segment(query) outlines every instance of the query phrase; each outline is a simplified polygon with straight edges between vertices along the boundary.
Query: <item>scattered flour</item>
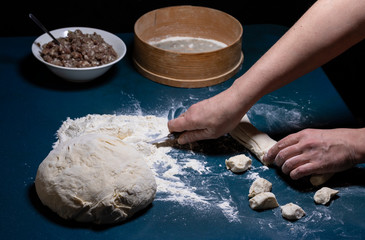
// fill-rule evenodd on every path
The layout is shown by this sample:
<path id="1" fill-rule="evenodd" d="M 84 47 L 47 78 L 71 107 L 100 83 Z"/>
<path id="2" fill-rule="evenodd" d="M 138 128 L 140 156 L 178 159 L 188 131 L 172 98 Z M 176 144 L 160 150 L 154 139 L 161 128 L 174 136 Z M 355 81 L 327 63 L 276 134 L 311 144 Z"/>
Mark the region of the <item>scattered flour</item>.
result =
<path id="1" fill-rule="evenodd" d="M 292 101 L 283 101 L 271 100 L 279 105 L 273 105 L 261 103 L 256 104 L 249 110 L 248 115 L 250 119 L 253 115 L 252 119 L 260 119 L 262 122 L 263 129 L 258 129 L 264 132 L 269 132 L 274 135 L 277 134 L 283 134 L 283 132 L 294 132 L 304 128 L 307 125 L 310 118 L 310 111 L 309 107 L 307 110 L 309 113 L 307 114 L 303 114 L 303 110 L 301 106 L 296 103 Z"/>
<path id="2" fill-rule="evenodd" d="M 239 212 L 237 208 L 237 206 L 235 206 L 233 201 L 230 197 L 230 199 L 225 199 L 216 205 L 221 208 L 222 212 L 229 222 L 241 222 L 239 218 Z"/>
<path id="3" fill-rule="evenodd" d="M 250 169 L 254 171 L 248 171 L 245 175 L 245 179 L 249 180 L 253 180 L 253 181 L 260 177 L 258 171 L 266 171 L 270 169 L 267 166 L 263 165 L 259 167 L 253 167 Z"/>
<path id="4" fill-rule="evenodd" d="M 116 136 L 132 146 L 145 156 L 146 162 L 154 173 L 157 185 L 157 192 L 155 201 L 173 201 L 183 205 L 201 209 L 209 209 L 214 208 L 219 209 L 230 222 L 240 222 L 236 205 L 232 200 L 228 188 L 223 194 L 217 194 L 214 190 L 210 191 L 209 186 L 216 184 L 215 180 L 211 176 L 205 177 L 206 174 L 213 174 L 210 169 L 205 166 L 205 161 L 194 159 L 194 153 L 188 151 L 181 154 L 171 147 L 158 147 L 148 142 L 166 136 L 169 132 L 167 128 L 167 119 L 154 116 L 112 115 L 102 115 L 94 114 L 83 117 L 74 119 L 67 118 L 57 132 L 57 140 L 54 144 L 54 148 L 60 143 L 81 135 L 91 133 L 104 133 Z M 201 175 L 204 182 L 193 180 Z M 219 179 L 219 175 L 215 177 Z"/>

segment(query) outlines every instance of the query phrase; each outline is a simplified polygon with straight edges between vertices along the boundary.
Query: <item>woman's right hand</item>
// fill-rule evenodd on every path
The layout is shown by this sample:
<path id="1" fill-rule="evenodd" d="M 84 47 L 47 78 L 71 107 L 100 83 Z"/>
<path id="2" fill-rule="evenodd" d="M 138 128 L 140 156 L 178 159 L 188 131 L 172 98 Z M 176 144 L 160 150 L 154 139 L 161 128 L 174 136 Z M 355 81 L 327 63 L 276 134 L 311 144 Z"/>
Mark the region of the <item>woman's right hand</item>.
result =
<path id="1" fill-rule="evenodd" d="M 184 144 L 201 140 L 218 138 L 232 130 L 238 124 L 245 112 L 240 110 L 238 96 L 237 96 L 233 87 L 211 98 L 204 100 L 193 105 L 184 113 L 175 119 L 168 121 L 168 127 L 171 132 L 183 132 L 178 139 L 178 144 Z"/>

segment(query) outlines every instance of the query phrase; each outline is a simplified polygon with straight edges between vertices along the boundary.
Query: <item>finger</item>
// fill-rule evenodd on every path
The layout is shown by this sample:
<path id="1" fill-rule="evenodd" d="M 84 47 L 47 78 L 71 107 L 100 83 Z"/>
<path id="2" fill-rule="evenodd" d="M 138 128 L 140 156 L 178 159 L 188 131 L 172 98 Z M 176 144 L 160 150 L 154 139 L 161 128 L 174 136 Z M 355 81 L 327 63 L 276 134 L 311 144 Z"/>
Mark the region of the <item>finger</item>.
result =
<path id="1" fill-rule="evenodd" d="M 201 130 L 187 131 L 180 135 L 180 137 L 178 138 L 178 142 L 180 145 L 190 143 L 202 140 L 211 139 L 212 137 L 208 130 L 204 129 L 205 130 Z"/>
<path id="2" fill-rule="evenodd" d="M 268 152 L 264 155 L 263 159 L 263 163 L 266 165 L 270 165 L 273 164 L 274 161 L 276 156 L 279 151 L 277 146 L 277 142 L 273 147 L 270 148 Z"/>
<path id="3" fill-rule="evenodd" d="M 316 170 L 315 164 L 311 163 L 306 163 L 296 168 L 292 171 L 290 173 L 290 177 L 294 180 L 300 179 L 300 178 L 311 175 L 311 174 L 315 173 L 315 168 Z"/>
<path id="4" fill-rule="evenodd" d="M 263 162 L 268 165 L 274 163 L 276 157 L 281 150 L 295 144 L 299 142 L 299 140 L 296 134 L 292 134 L 282 139 L 275 144 L 268 152 L 264 157 Z"/>
<path id="5" fill-rule="evenodd" d="M 280 167 L 288 160 L 292 158 L 301 154 L 302 154 L 302 150 L 299 148 L 298 144 L 294 144 L 294 145 L 289 146 L 280 150 L 278 154 L 276 155 L 273 163 L 277 166 Z"/>
<path id="6" fill-rule="evenodd" d="M 183 114 L 178 117 L 178 118 L 170 120 L 168 123 L 168 128 L 170 132 L 182 132 L 188 130 L 189 130 L 189 124 L 185 117 L 185 114 Z"/>
<path id="7" fill-rule="evenodd" d="M 293 157 L 292 157 L 285 161 L 281 168 L 283 173 L 285 174 L 289 174 L 296 169 L 301 166 L 306 164 L 310 162 L 309 160 L 303 157 L 303 155 L 297 155 Z"/>

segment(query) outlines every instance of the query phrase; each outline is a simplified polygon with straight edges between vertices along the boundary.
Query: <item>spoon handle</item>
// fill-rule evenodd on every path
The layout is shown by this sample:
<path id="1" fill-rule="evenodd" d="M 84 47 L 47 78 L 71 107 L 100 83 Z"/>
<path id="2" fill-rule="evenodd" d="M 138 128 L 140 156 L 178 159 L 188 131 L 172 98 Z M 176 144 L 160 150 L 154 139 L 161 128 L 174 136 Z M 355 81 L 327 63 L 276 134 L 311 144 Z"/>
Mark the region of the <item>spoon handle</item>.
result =
<path id="1" fill-rule="evenodd" d="M 29 17 L 45 32 L 46 33 L 59 45 L 60 45 L 60 42 L 50 33 L 38 19 L 31 13 L 29 13 Z"/>

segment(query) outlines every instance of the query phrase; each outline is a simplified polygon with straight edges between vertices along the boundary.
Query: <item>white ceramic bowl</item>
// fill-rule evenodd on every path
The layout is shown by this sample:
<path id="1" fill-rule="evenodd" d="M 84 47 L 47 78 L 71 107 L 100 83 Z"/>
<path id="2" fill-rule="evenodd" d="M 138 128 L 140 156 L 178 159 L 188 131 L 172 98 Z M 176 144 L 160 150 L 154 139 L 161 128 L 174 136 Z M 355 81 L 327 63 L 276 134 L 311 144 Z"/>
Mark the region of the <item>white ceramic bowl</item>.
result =
<path id="1" fill-rule="evenodd" d="M 32 52 L 35 57 L 40 61 L 46 65 L 51 71 L 60 77 L 70 81 L 77 82 L 83 82 L 91 80 L 97 78 L 103 74 L 124 57 L 126 53 L 126 47 L 124 42 L 120 38 L 115 35 L 105 31 L 99 29 L 83 27 L 69 27 L 67 28 L 63 28 L 50 31 L 54 36 L 56 38 L 63 37 L 67 37 L 68 31 L 74 31 L 78 29 L 82 31 L 82 33 L 87 33 L 91 34 L 95 32 L 103 38 L 105 42 L 111 45 L 117 53 L 118 57 L 115 61 L 100 66 L 83 68 L 73 68 L 54 65 L 44 61 L 40 54 L 41 50 L 37 44 L 38 42 L 41 46 L 53 40 L 48 34 L 44 34 L 37 38 L 32 45 Z"/>

